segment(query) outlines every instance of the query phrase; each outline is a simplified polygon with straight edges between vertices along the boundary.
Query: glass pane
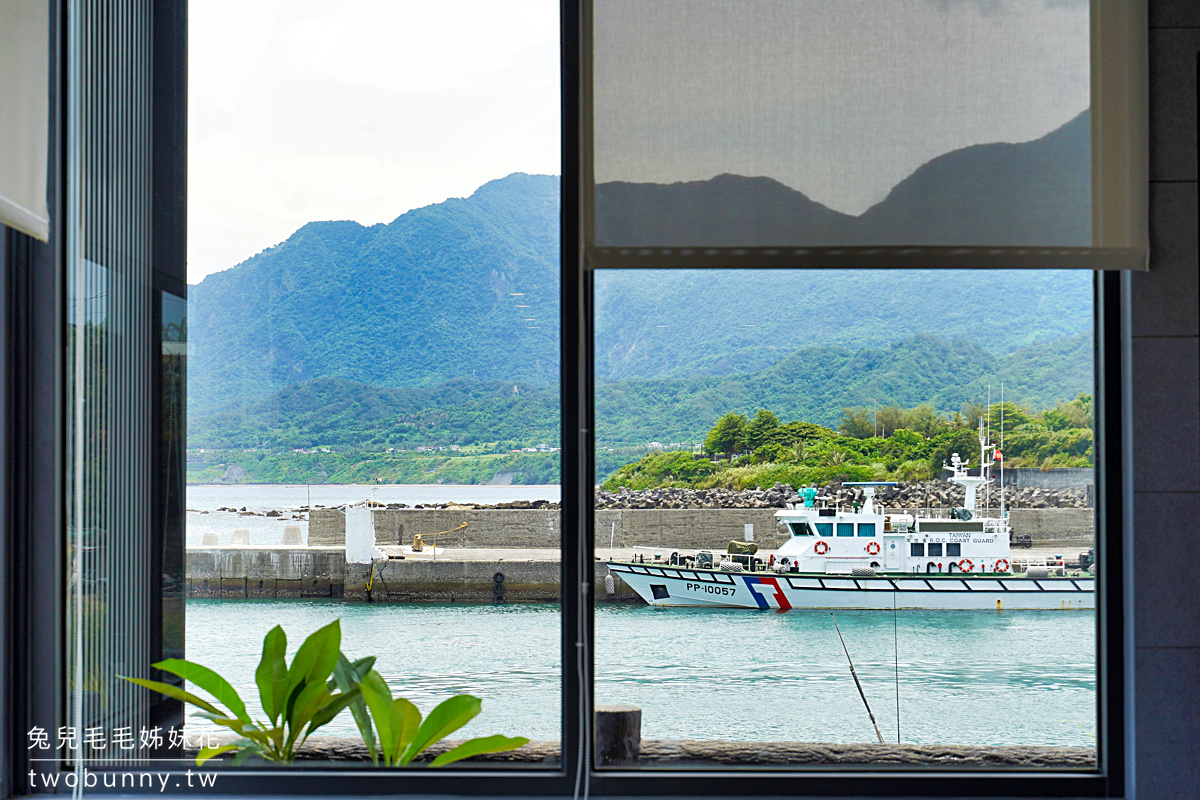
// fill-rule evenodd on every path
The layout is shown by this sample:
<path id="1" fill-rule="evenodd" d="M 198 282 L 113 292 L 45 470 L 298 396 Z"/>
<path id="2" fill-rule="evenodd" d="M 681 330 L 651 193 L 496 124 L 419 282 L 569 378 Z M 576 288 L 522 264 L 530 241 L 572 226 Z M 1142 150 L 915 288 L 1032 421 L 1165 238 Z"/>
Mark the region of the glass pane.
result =
<path id="1" fill-rule="evenodd" d="M 255 680 L 265 637 L 279 624 L 286 634 L 289 661 L 307 636 L 337 621 L 342 652 L 351 660 L 373 656 L 380 683 L 427 715 L 437 704 L 464 693 L 482 699 L 482 711 L 449 740 L 498 734 L 537 740 L 511 760 L 518 767 L 558 763 L 561 720 L 559 334 L 559 7 L 551 0 L 513 2 L 345 2 L 257 3 L 205 0 L 190 3 L 190 361 L 187 458 L 187 657 L 226 675 L 256 720 L 270 713 Z M 358 720 L 346 709 L 316 732 L 352 756 L 342 767 L 371 767 Z M 191 746 L 221 729 L 193 716 L 187 723 Z M 300 761 L 324 760 L 311 739 Z"/>
<path id="2" fill-rule="evenodd" d="M 1025 769 L 1095 769 L 1098 687 L 1095 588 L 1088 550 L 1094 540 L 1092 275 L 1075 271 L 596 270 L 595 279 L 595 416 L 597 541 L 613 538 L 612 552 L 600 549 L 606 590 L 595 603 L 595 703 L 640 709 L 640 765 L 662 768 L 803 766 L 856 763 L 945 768 L 932 754 L 951 747 L 969 767 L 1003 764 Z M 1036 714 L 978 713 L 980 696 L 993 708 L 1039 707 Z M 800 525 L 814 526 L 817 537 L 794 536 Z M 848 656 L 870 709 L 857 691 Z"/>
<path id="3" fill-rule="evenodd" d="M 632 0 L 596 0 L 594 7 L 593 114 L 596 246 L 608 246 L 1091 245 L 1090 26 L 1089 3 L 1000 0 L 990 2 L 769 0 L 666 0 L 649 4 Z"/>

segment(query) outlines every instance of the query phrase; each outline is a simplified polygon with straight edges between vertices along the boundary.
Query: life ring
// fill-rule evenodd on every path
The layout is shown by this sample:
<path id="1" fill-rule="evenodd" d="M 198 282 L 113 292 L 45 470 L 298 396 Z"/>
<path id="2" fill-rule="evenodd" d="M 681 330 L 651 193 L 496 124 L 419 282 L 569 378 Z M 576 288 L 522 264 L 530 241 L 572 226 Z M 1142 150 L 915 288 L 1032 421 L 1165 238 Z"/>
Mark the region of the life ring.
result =
<path id="1" fill-rule="evenodd" d="M 814 546 L 814 552 L 818 555 L 822 555 L 828 552 L 829 548 L 829 544 L 823 541 L 817 541 Z"/>
<path id="2" fill-rule="evenodd" d="M 1011 563 L 1006 559 L 1003 558 L 996 561 L 994 565 L 994 572 L 1006 572 L 1010 571 Z"/>
<path id="3" fill-rule="evenodd" d="M 869 542 L 866 548 L 866 552 L 870 555 L 875 555 L 879 554 L 881 550 L 880 545 L 876 542 Z"/>
<path id="4" fill-rule="evenodd" d="M 969 559 L 964 558 L 958 562 L 958 566 L 962 572 L 971 572 L 973 569 L 973 562 Z"/>

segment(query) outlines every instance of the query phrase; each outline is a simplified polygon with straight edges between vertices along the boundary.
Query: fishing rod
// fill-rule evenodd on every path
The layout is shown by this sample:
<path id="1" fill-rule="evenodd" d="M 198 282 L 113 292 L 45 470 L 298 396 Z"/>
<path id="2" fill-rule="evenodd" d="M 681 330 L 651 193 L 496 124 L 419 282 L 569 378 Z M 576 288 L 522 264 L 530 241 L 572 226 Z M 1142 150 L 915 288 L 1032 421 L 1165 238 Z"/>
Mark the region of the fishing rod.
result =
<path id="1" fill-rule="evenodd" d="M 857 676 L 850 656 L 839 628 L 837 624 L 835 615 L 831 612 L 835 627 L 847 657 L 851 674 L 861 698 L 863 702 L 878 738 L 880 745 L 884 743 L 875 718 L 869 707 L 869 705 Z"/>

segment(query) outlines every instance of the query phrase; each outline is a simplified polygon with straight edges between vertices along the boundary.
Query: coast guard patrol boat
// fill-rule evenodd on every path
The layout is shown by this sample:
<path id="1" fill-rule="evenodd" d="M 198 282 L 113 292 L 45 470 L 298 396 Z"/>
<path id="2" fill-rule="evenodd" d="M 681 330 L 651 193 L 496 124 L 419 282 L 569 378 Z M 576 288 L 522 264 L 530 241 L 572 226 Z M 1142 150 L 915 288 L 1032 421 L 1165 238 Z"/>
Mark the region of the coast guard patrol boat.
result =
<path id="1" fill-rule="evenodd" d="M 1094 578 L 1090 572 L 1068 572 L 1062 563 L 1014 565 L 1009 551 L 1010 529 L 1002 503 L 1001 517 L 979 517 L 978 488 L 990 479 L 968 474 L 968 464 L 955 453 L 951 459 L 949 480 L 965 487 L 965 505 L 945 516 L 882 513 L 873 503 L 876 488 L 895 484 L 881 482 L 845 483 L 863 488 L 864 502 L 860 508 L 816 507 L 814 488 L 805 490 L 802 503 L 776 512 L 775 517 L 792 535 L 768 560 L 752 555 L 731 555 L 701 551 L 694 556 L 672 555 L 669 560 L 608 561 L 606 566 L 649 604 L 657 606 L 710 606 L 758 609 L 826 608 L 839 609 L 1094 609 Z M 985 463 L 986 446 L 981 434 L 981 465 Z"/>

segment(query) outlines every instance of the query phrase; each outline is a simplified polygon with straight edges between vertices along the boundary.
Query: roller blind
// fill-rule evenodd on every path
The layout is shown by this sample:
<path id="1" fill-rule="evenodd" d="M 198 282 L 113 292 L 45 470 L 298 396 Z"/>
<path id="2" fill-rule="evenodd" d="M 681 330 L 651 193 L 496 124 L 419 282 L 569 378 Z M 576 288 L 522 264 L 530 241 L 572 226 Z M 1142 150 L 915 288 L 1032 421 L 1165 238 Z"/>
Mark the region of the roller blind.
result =
<path id="1" fill-rule="evenodd" d="M 1064 0 L 593 0 L 585 20 L 585 238 L 593 266 L 680 265 L 941 266 L 1144 268 L 1147 259 L 1146 210 L 1144 7 L 1138 2 Z"/>
<path id="2" fill-rule="evenodd" d="M 46 193 L 47 189 L 49 58 L 49 6 L 45 0 L 0 0 L 0 222 L 44 241 L 49 238 L 49 219 Z"/>

